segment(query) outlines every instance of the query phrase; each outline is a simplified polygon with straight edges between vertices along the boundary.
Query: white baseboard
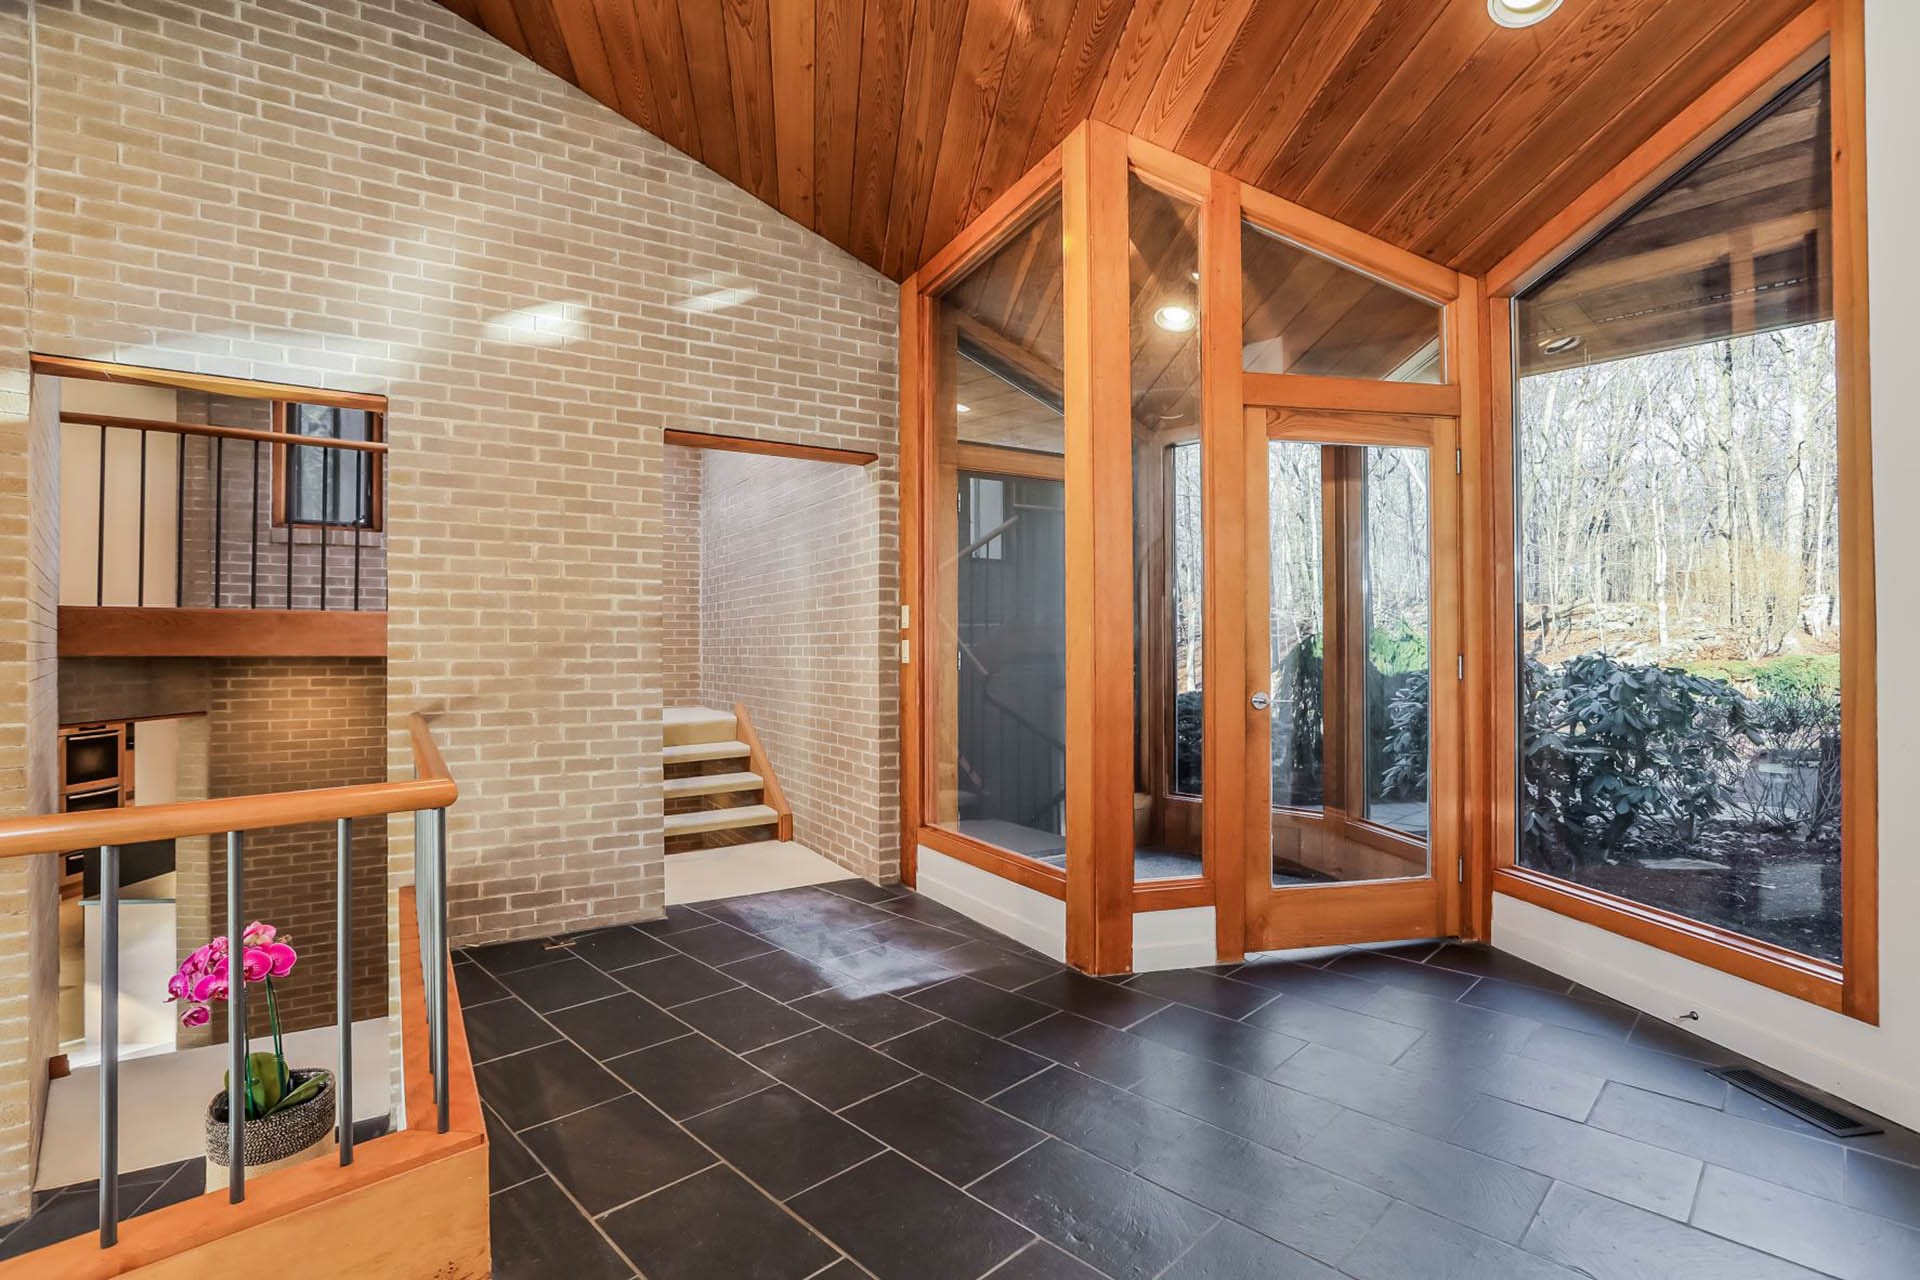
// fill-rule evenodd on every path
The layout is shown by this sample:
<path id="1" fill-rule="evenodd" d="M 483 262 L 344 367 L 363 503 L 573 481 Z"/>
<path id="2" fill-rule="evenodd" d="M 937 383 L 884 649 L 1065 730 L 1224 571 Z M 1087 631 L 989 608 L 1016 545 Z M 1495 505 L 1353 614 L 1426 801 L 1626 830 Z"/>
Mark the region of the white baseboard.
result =
<path id="1" fill-rule="evenodd" d="M 1008 936 L 1056 960 L 1065 962 L 1065 903 L 921 845 L 919 849 L 915 889 L 923 895 Z"/>
<path id="2" fill-rule="evenodd" d="M 1162 911 L 1138 912 L 1134 914 L 1133 971 L 1141 973 L 1163 970 L 1214 965 L 1218 960 L 1215 908 L 1206 906 Z"/>

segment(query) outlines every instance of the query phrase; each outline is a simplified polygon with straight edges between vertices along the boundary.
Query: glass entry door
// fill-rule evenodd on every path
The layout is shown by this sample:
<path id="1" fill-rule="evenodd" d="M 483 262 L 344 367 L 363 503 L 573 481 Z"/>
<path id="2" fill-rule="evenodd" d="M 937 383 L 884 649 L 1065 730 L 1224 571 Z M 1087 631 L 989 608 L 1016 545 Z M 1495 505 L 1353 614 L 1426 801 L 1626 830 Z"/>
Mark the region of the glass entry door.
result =
<path id="1" fill-rule="evenodd" d="M 1248 429 L 1265 443 L 1265 483 L 1248 518 L 1251 528 L 1247 586 L 1253 602 L 1248 651 L 1248 754 L 1253 794 L 1270 798 L 1264 829 L 1249 832 L 1248 950 L 1443 936 L 1455 931 L 1457 835 L 1448 799 L 1455 793 L 1457 681 L 1455 427 L 1452 419 L 1261 408 L 1248 410 Z"/>

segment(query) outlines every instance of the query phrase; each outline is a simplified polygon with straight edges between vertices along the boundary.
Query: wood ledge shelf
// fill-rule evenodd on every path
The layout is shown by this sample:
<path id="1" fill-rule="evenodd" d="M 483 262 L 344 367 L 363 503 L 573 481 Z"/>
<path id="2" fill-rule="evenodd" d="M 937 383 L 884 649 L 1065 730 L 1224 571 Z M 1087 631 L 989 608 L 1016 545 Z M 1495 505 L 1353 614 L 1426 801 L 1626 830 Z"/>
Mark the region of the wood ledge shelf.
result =
<path id="1" fill-rule="evenodd" d="M 168 607 L 60 606 L 58 615 L 59 657 L 386 657 L 388 617 L 385 611 L 172 608 Z"/>

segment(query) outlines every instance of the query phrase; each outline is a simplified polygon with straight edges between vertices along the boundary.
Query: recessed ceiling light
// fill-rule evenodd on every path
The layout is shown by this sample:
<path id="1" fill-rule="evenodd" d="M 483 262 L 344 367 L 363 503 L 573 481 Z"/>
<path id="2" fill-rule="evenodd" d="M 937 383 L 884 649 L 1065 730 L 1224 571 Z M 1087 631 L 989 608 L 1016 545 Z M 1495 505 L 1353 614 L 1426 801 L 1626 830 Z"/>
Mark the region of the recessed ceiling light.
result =
<path id="1" fill-rule="evenodd" d="M 1568 353 L 1581 345 L 1582 339 L 1577 335 L 1568 335 L 1546 340 L 1540 343 L 1540 348 L 1543 353 L 1549 355 L 1556 355 Z"/>
<path id="2" fill-rule="evenodd" d="M 971 412 L 970 406 L 964 403 L 956 403 L 956 412 L 963 414 Z"/>
<path id="3" fill-rule="evenodd" d="M 1488 8 L 1491 17 L 1498 25 L 1509 28 L 1523 28 L 1540 22 L 1553 14 L 1562 4 L 1564 0 L 1488 0 Z"/>
<path id="4" fill-rule="evenodd" d="M 1154 323 L 1166 331 L 1177 333 L 1190 332 L 1197 324 L 1197 316 L 1190 307 L 1176 304 L 1168 304 L 1157 309 L 1153 316 Z"/>

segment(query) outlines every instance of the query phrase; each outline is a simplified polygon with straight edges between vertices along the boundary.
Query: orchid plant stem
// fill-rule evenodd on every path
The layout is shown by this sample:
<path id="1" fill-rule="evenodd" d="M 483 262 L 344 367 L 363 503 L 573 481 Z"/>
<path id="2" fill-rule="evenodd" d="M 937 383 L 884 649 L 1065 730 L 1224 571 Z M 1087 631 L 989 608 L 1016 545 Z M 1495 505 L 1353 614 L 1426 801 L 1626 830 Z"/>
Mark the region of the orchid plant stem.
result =
<path id="1" fill-rule="evenodd" d="M 273 1039 L 275 1059 L 282 1096 L 289 1090 L 290 1081 L 285 1059 L 281 1023 L 278 1013 L 275 988 L 272 978 L 268 977 L 265 981 L 271 1033 Z"/>

